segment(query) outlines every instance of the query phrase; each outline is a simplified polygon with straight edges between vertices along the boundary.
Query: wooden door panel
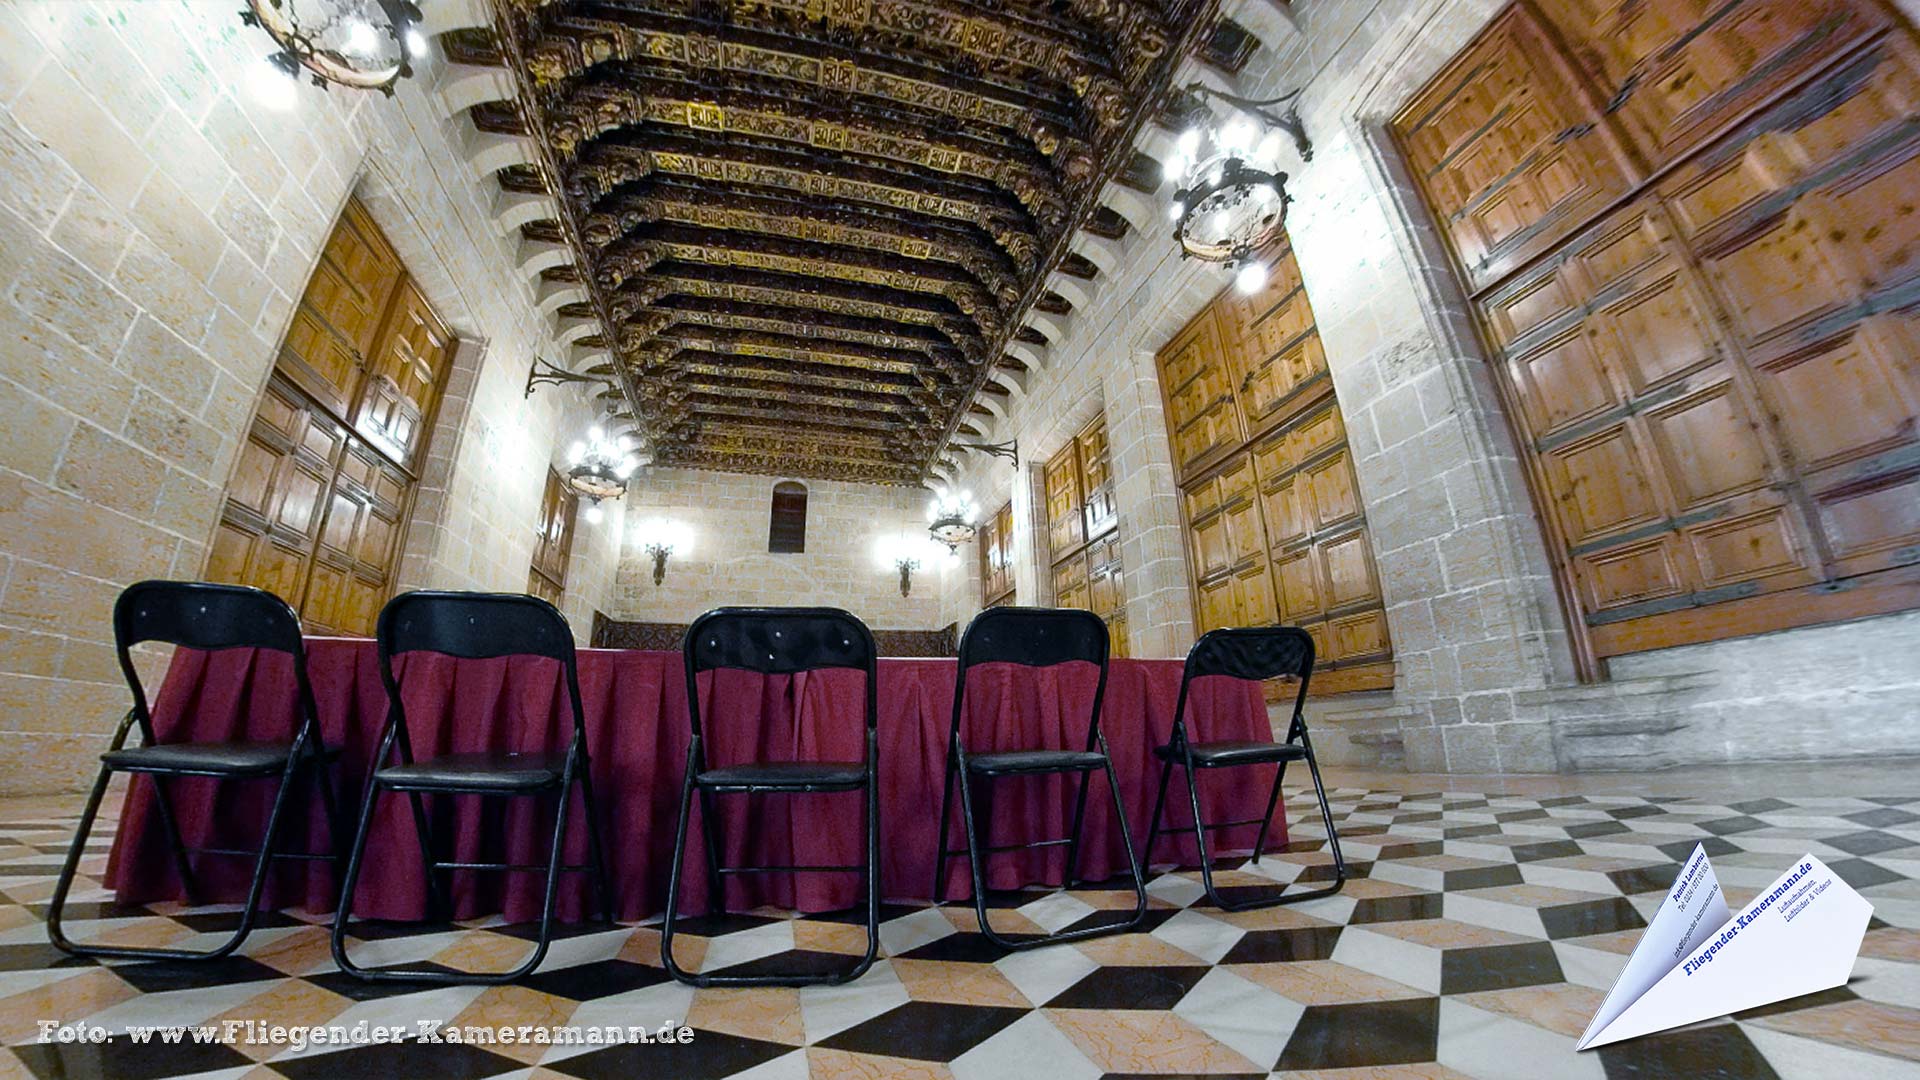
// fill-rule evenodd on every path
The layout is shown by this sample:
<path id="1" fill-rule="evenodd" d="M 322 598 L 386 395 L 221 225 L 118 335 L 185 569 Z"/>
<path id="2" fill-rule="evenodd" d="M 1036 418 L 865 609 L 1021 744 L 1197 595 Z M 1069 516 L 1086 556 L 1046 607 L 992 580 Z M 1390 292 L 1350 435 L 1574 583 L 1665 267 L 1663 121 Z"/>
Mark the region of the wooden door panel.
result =
<path id="1" fill-rule="evenodd" d="M 1734 584 L 1784 576 L 1791 580 L 1775 582 L 1774 587 L 1807 584 L 1818 580 L 1818 573 L 1808 566 L 1814 553 L 1801 550 L 1799 531 L 1788 507 L 1773 504 L 1729 519 L 1713 521 L 1684 530 L 1703 589 L 1715 589 Z"/>
<path id="2" fill-rule="evenodd" d="M 1266 559 L 1262 557 L 1234 572 L 1234 576 L 1238 625 L 1254 627 L 1274 625 L 1279 622 L 1273 585 Z"/>
<path id="3" fill-rule="evenodd" d="M 1329 609 L 1342 609 L 1358 604 L 1375 602 L 1381 598 L 1366 534 L 1362 530 L 1318 544 L 1320 562 L 1325 568 Z"/>
<path id="4" fill-rule="evenodd" d="M 1545 451 L 1542 460 L 1563 532 L 1575 544 L 1585 543 L 1605 534 L 1661 520 L 1661 509 L 1648 476 L 1644 451 L 1637 446 L 1628 426 L 1616 425 L 1590 436 Z"/>
<path id="5" fill-rule="evenodd" d="M 1661 0 L 1544 0 L 1542 7 L 1579 46 L 1574 50 L 1648 162 L 1678 158 L 1797 79 L 1827 64 L 1889 23 L 1873 4 L 1836 0 Z"/>
<path id="6" fill-rule="evenodd" d="M 1043 479 L 1048 515 L 1050 553 L 1057 558 L 1084 543 L 1083 498 L 1075 447 L 1070 443 L 1043 466 Z"/>
<path id="7" fill-rule="evenodd" d="M 1177 471 L 1183 479 L 1193 475 L 1243 440 L 1233 394 L 1232 373 L 1222 350 L 1221 333 L 1210 307 L 1159 354 L 1162 386 L 1167 399 L 1168 423 Z"/>
<path id="8" fill-rule="evenodd" d="M 1313 524 L 1317 532 L 1351 520 L 1360 515 L 1361 507 L 1347 449 L 1343 447 L 1332 455 L 1302 470 L 1302 476 L 1310 485 L 1313 498 Z"/>
<path id="9" fill-rule="evenodd" d="M 1394 125 L 1475 292 L 1560 240 L 1628 186 L 1628 172 L 1603 118 L 1573 85 L 1572 71 L 1556 44 L 1524 3 L 1510 6 L 1481 36 L 1401 112 Z"/>
<path id="10" fill-rule="evenodd" d="M 1602 614 L 1631 605 L 1680 596 L 1685 592 L 1684 579 L 1691 576 L 1681 571 L 1678 537 L 1670 533 L 1574 555 L 1574 568 L 1583 592 L 1584 606 L 1591 613 Z"/>
<path id="11" fill-rule="evenodd" d="M 1766 486 L 1774 475 L 1758 432 L 1759 421 L 1728 371 L 1708 372 L 1716 380 L 1645 414 L 1646 425 L 1675 500 L 1675 509 L 1682 512 Z"/>
<path id="12" fill-rule="evenodd" d="M 1305 485 L 1297 474 L 1289 475 L 1262 493 L 1262 510 L 1271 546 L 1276 550 L 1294 543 L 1311 534 L 1311 520 L 1302 504 L 1301 494 Z"/>
<path id="13" fill-rule="evenodd" d="M 1280 611 L 1287 623 L 1301 623 L 1323 615 L 1326 607 L 1319 554 L 1313 549 L 1308 548 L 1279 558 L 1273 565 Z"/>
<path id="14" fill-rule="evenodd" d="M 1228 530 L 1227 516 L 1223 511 L 1191 526 L 1199 576 L 1205 578 L 1223 572 L 1233 565 L 1233 543 Z"/>
<path id="15" fill-rule="evenodd" d="M 1111 472 L 1107 431 L 1104 417 L 1098 417 L 1078 434 L 1074 442 L 1083 485 L 1083 534 L 1089 538 L 1098 537 L 1111 530 L 1117 523 L 1113 478 Z"/>
<path id="16" fill-rule="evenodd" d="M 1221 577 L 1210 581 L 1201 583 L 1198 587 L 1198 612 L 1201 633 L 1211 630 L 1238 625 L 1237 599 L 1235 595 L 1234 580 L 1230 577 Z"/>
<path id="17" fill-rule="evenodd" d="M 1332 663 L 1351 663 L 1357 660 L 1383 656 L 1390 651 L 1385 614 L 1381 611 L 1368 611 L 1331 619 L 1328 623 L 1327 639 L 1333 651 L 1326 659 Z"/>
<path id="18" fill-rule="evenodd" d="M 1543 436 L 1601 416 L 1618 408 L 1621 402 L 1593 345 L 1593 334 L 1583 325 L 1576 325 L 1549 339 L 1531 351 L 1514 356 L 1507 365 L 1508 377 L 1518 393 L 1518 401 L 1529 429 Z"/>
<path id="19" fill-rule="evenodd" d="M 355 430 L 395 460 L 414 466 L 425 434 L 425 426 L 437 402 L 437 392 L 453 356 L 452 338 L 410 281 L 398 288 L 386 331 L 371 358 L 367 380 L 354 421 Z"/>

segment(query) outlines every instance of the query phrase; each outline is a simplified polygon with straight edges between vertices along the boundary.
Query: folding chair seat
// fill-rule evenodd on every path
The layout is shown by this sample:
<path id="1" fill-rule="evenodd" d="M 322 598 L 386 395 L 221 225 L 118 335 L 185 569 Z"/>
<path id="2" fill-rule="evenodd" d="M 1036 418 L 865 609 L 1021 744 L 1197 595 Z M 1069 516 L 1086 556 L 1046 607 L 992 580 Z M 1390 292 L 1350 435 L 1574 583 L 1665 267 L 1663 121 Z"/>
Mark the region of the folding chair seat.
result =
<path id="1" fill-rule="evenodd" d="M 1151 865 L 1153 846 L 1158 837 L 1172 769 L 1183 769 L 1206 896 L 1223 911 L 1242 911 L 1302 901 L 1339 892 L 1346 879 L 1346 867 L 1302 711 L 1315 659 L 1312 637 L 1297 627 L 1221 628 L 1200 637 L 1186 658 L 1170 742 L 1154 749 L 1163 764 L 1146 850 L 1146 860 Z M 1279 885 L 1272 895 L 1236 901 L 1223 897 L 1215 885 L 1207 832 L 1235 826 L 1260 825 L 1250 859 L 1257 861 L 1263 852 L 1269 824 L 1280 793 L 1287 763 L 1305 760 L 1313 781 L 1334 862 L 1335 880 L 1328 886 L 1289 894 Z M 1293 678 L 1298 683 L 1286 741 L 1195 741 L 1186 721 L 1190 687 L 1196 678 L 1219 676 L 1262 682 L 1275 678 Z M 1265 764 L 1278 765 L 1263 817 L 1206 823 L 1201 812 L 1197 781 L 1199 771 Z"/>
<path id="2" fill-rule="evenodd" d="M 999 607 L 980 612 L 969 625 L 960 644 L 951 727 L 940 818 L 933 899 L 944 903 L 947 858 L 963 851 L 968 859 L 977 918 L 983 934 L 1005 949 L 1022 949 L 1073 941 L 1128 930 L 1141 924 L 1147 907 L 1145 883 L 1131 844 L 1121 792 L 1099 723 L 1107 676 L 1110 644 L 1106 624 L 1091 612 L 1081 610 Z M 1087 926 L 1037 937 L 1014 939 L 997 932 L 988 919 L 984 863 L 988 854 L 1062 845 L 1068 846 L 1065 888 L 1075 885 L 1088 787 L 1096 770 L 1106 774 L 1136 896 L 1135 910 L 1127 921 Z M 1038 748 L 971 753 L 962 736 L 968 671 L 983 663 L 1008 663 L 1041 668 L 1073 662 L 1093 663 L 1099 671 L 1082 750 Z M 1049 774 L 1070 774 L 1078 777 L 1073 823 L 1068 837 L 993 846 L 981 833 L 974 802 L 974 782 Z M 947 835 L 956 781 L 959 789 L 965 847 L 949 849 Z"/>
<path id="3" fill-rule="evenodd" d="M 858 978 L 870 968 L 877 954 L 880 898 L 877 748 L 877 650 L 868 628 L 852 614 L 833 608 L 726 607 L 704 614 L 687 629 L 683 644 L 691 737 L 677 821 L 666 911 L 661 929 L 662 964 L 676 980 L 698 987 L 837 985 Z M 857 873 L 865 887 L 866 950 L 851 966 L 834 971 L 778 972 L 734 975 L 687 972 L 673 956 L 683 861 L 694 793 L 701 798 L 700 822 L 706 854 L 710 908 L 725 909 L 724 879 L 729 875 L 775 873 Z M 747 762 L 710 768 L 698 675 L 705 671 L 734 670 L 784 676 L 836 667 L 864 672 L 864 756 L 862 761 Z M 724 865 L 717 796 L 729 794 L 799 794 L 861 791 L 864 795 L 863 860 L 853 865 Z M 721 719 L 709 716 L 707 727 Z"/>
<path id="4" fill-rule="evenodd" d="M 365 789 L 360 816 L 332 930 L 332 953 L 341 970 L 362 980 L 451 984 L 500 984 L 512 982 L 538 968 L 550 947 L 559 876 L 562 872 L 591 872 L 603 920 L 612 922 L 613 906 L 591 781 L 574 641 L 564 616 L 548 602 L 528 595 L 417 591 L 394 597 L 381 612 L 376 633 L 380 671 L 389 701 L 388 717 Z M 429 918 L 452 911 L 440 877 L 460 869 L 545 873 L 542 908 L 534 951 L 518 966 L 502 972 L 449 971 L 443 968 L 366 968 L 351 962 L 346 941 L 352 904 L 378 799 L 385 794 L 406 795 L 413 816 L 428 889 Z M 559 661 L 572 718 L 571 736 L 564 750 L 462 752 L 416 761 L 406 723 L 401 684 L 394 671 L 395 656 L 428 651 L 466 660 L 533 655 Z M 552 795 L 557 808 L 545 864 L 441 861 L 424 801 L 425 794 L 525 797 Z M 574 786 L 581 792 L 592 861 L 583 865 L 562 864 Z"/>
<path id="5" fill-rule="evenodd" d="M 215 959 L 233 953 L 250 934 L 273 859 L 328 859 L 339 865 L 341 833 L 329 766 L 338 753 L 326 747 L 317 721 L 297 615 L 283 600 L 262 590 L 234 585 L 190 582 L 148 581 L 129 586 L 117 599 L 113 616 L 116 651 L 134 702 L 101 758 L 101 768 L 48 906 L 47 927 L 52 944 L 68 953 L 101 958 L 175 960 Z M 187 902 L 197 906 L 200 896 L 191 855 L 251 857 L 255 865 L 238 925 L 226 941 L 210 950 L 94 945 L 70 941 L 62 929 L 63 910 L 106 790 L 114 772 L 143 774 L 152 785 L 156 807 Z M 131 658 L 132 646 L 150 641 L 203 651 L 248 648 L 285 653 L 291 658 L 298 724 L 291 740 L 159 743 L 145 692 Z M 200 777 L 228 781 L 279 778 L 259 849 L 186 848 L 165 781 L 178 777 Z M 289 792 L 301 779 L 317 786 L 328 822 L 329 853 L 283 852 L 276 847 Z M 124 746 L 135 725 L 140 729 L 143 746 Z"/>

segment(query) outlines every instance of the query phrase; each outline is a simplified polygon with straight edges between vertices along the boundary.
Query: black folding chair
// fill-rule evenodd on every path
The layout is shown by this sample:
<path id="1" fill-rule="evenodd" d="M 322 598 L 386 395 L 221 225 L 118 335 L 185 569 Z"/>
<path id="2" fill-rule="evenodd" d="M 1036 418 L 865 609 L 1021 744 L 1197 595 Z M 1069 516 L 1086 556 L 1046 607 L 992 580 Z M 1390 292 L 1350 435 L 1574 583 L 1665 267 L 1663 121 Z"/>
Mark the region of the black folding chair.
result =
<path id="1" fill-rule="evenodd" d="M 1145 854 L 1150 865 L 1172 770 L 1177 765 L 1184 770 L 1206 896 L 1223 911 L 1244 911 L 1311 899 L 1339 892 L 1346 879 L 1346 867 L 1302 711 L 1315 659 L 1312 637 L 1297 627 L 1219 628 L 1200 637 L 1186 658 L 1170 742 L 1154 751 L 1164 762 Z M 1335 880 L 1328 886 L 1295 893 L 1281 891 L 1271 896 L 1231 902 L 1216 889 L 1207 837 L 1208 830 L 1256 824 L 1260 825 L 1250 859 L 1258 861 L 1264 847 L 1270 820 L 1279 797 L 1287 762 L 1305 760 L 1313 781 L 1334 862 Z M 1210 675 L 1263 682 L 1274 677 L 1297 677 L 1298 686 L 1286 741 L 1193 741 L 1184 720 L 1192 680 Z M 1199 771 L 1265 764 L 1278 767 L 1263 817 L 1210 823 L 1202 818 L 1196 780 Z"/>
<path id="2" fill-rule="evenodd" d="M 661 930 L 662 963 L 676 980 L 699 987 L 839 985 L 857 978 L 869 970 L 877 954 L 880 895 L 877 754 L 877 649 L 868 628 L 856 616 L 834 608 L 721 607 L 703 615 L 688 628 L 683 643 L 691 736 L 677 822 L 666 909 Z M 689 819 L 695 790 L 700 794 L 710 909 L 725 909 L 724 876 L 739 874 L 823 872 L 859 874 L 866 887 L 866 952 L 847 970 L 737 975 L 688 973 L 676 963 L 672 950 Z M 863 762 L 758 762 L 710 768 L 706 753 L 697 676 L 700 672 L 723 669 L 746 670 L 768 675 L 796 673 L 827 668 L 851 668 L 865 672 L 865 754 Z M 722 865 L 721 824 L 715 812 L 718 794 L 790 794 L 865 791 L 864 860 L 857 865 Z"/>
<path id="3" fill-rule="evenodd" d="M 337 753 L 326 748 L 318 725 L 297 616 L 283 600 L 263 590 L 235 585 L 147 580 L 128 587 L 116 601 L 113 619 L 118 659 L 134 700 L 110 743 L 50 902 L 46 921 L 51 942 L 65 953 L 92 957 L 167 960 L 215 959 L 234 952 L 250 934 L 272 859 L 331 859 L 338 870 L 341 835 L 328 764 Z M 211 950 L 92 945 L 68 940 L 61 927 L 64 908 L 89 835 L 114 772 L 147 775 L 187 903 L 198 906 L 201 898 L 189 855 L 244 856 L 255 861 L 247 897 L 237 928 L 223 944 Z M 160 742 L 155 733 L 145 692 L 129 654 L 132 647 L 147 641 L 206 651 L 248 647 L 283 652 L 292 658 L 299 723 L 290 741 Z M 181 775 L 231 780 L 279 778 L 259 849 L 186 848 L 163 781 Z M 328 817 L 330 853 L 280 852 L 275 847 L 289 789 L 303 777 L 317 784 Z M 133 749 L 123 745 L 137 723 L 144 744 Z"/>
<path id="4" fill-rule="evenodd" d="M 603 919 L 612 922 L 613 908 L 591 782 L 573 638 L 565 618 L 549 602 L 526 595 L 415 590 L 393 598 L 380 613 L 376 634 L 380 671 L 389 701 L 388 717 L 367 783 L 331 937 L 332 953 L 340 969 L 361 980 L 503 985 L 532 972 L 549 949 L 560 872 L 592 872 Z M 379 796 L 387 792 L 407 795 L 415 822 L 428 891 L 429 920 L 452 912 L 438 875 L 458 870 L 545 872 L 544 898 L 535 950 L 520 966 L 504 972 L 469 972 L 432 968 L 365 968 L 351 962 L 346 949 L 346 933 L 369 830 Z M 559 660 L 563 669 L 574 732 L 565 751 L 454 753 L 416 762 L 406 724 L 400 684 L 393 671 L 393 657 L 411 652 L 430 652 L 469 659 L 532 655 Z M 548 860 L 543 864 L 439 861 L 423 797 L 428 794 L 527 797 L 555 794 L 557 807 Z M 581 789 L 591 851 L 588 865 L 561 864 L 574 784 Z M 382 765 L 397 748 L 396 764 Z"/>
<path id="5" fill-rule="evenodd" d="M 947 857 L 962 850 L 947 848 L 948 818 L 957 777 L 974 903 L 982 932 L 994 943 L 1011 950 L 1068 942 L 1132 929 L 1142 922 L 1148 905 L 1144 879 L 1133 850 L 1121 792 L 1099 724 L 1108 668 L 1109 636 L 1104 621 L 1085 610 L 1002 607 L 982 611 L 970 622 L 960 644 L 949 749 L 939 826 L 939 846 L 933 895 L 936 903 L 944 903 Z M 1091 772 L 1105 770 L 1136 894 L 1136 908 L 1125 922 L 1098 924 L 1031 938 L 1009 939 L 990 926 L 987 912 L 984 861 L 989 853 L 1068 845 L 1065 888 L 1076 884 L 1081 833 Z M 974 665 L 1001 662 L 1038 668 L 1076 661 L 1097 665 L 1098 676 L 1083 750 L 1015 750 L 970 755 L 961 740 L 967 674 Z M 974 778 L 988 780 L 1068 772 L 1079 776 L 1072 828 L 1069 837 L 994 846 L 978 835 L 972 789 Z"/>

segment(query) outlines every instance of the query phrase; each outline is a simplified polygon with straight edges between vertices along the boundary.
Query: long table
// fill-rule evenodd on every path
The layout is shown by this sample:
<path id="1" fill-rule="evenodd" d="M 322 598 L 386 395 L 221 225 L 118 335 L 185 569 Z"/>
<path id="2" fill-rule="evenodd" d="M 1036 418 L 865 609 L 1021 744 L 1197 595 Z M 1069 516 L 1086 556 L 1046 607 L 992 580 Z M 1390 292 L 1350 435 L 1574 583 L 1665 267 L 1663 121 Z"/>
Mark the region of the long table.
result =
<path id="1" fill-rule="evenodd" d="M 664 907 L 678 798 L 689 739 L 684 671 L 678 652 L 581 650 L 578 663 L 591 768 L 620 919 L 642 919 Z M 882 659 L 877 669 L 882 891 L 890 899 L 926 899 L 932 894 L 938 816 L 956 670 L 953 660 Z M 451 752 L 564 748 L 571 724 L 558 662 L 525 658 L 470 660 L 416 653 L 399 659 L 409 728 L 418 758 Z M 752 760 L 859 759 L 863 678 L 856 672 L 828 671 L 770 678 L 736 671 L 701 675 L 710 765 Z M 285 655 L 247 650 L 200 653 L 181 650 L 153 701 L 161 741 L 287 738 L 294 729 L 293 675 Z M 1080 747 L 1096 679 L 1091 664 L 1041 669 L 989 664 L 970 673 L 964 737 L 970 751 Z M 858 794 L 720 796 L 726 863 L 823 864 L 858 862 L 862 844 Z M 342 753 L 334 775 L 350 830 L 388 708 L 371 640 L 315 637 L 307 642 L 310 677 L 325 738 Z M 1168 740 L 1181 673 L 1178 660 L 1115 660 L 1111 664 L 1102 721 L 1137 850 L 1144 842 L 1160 771 L 1152 747 Z M 446 796 L 428 799 L 446 860 L 544 863 L 553 801 Z M 426 889 L 414 825 L 405 797 L 387 796 L 376 813 L 354 910 L 368 918 L 417 919 L 424 913 Z M 108 866 L 108 881 L 125 903 L 182 899 L 148 777 L 134 778 Z M 169 779 L 168 790 L 189 846 L 256 847 L 273 783 Z M 991 780 L 981 814 L 996 844 L 1065 836 L 1071 821 L 1073 779 L 1056 776 Z M 859 896 L 853 874 L 730 875 L 726 907 L 737 910 L 764 904 L 815 912 L 851 907 Z M 1188 724 L 1206 739 L 1266 739 L 1272 734 L 1258 685 L 1212 677 L 1195 683 Z M 542 874 L 454 872 L 451 893 L 457 917 L 538 918 Z M 332 868 L 326 863 L 280 860 L 266 890 L 266 905 L 331 912 L 338 896 Z M 1104 783 L 1095 773 L 1085 825 L 1081 877 L 1098 880 L 1126 872 L 1125 854 Z M 1258 818 L 1273 774 L 1265 767 L 1202 776 L 1202 803 L 1209 821 Z M 1060 883 L 1067 853 L 1059 846 L 989 857 L 990 889 Z M 205 855 L 194 863 L 205 901 L 240 902 L 251 867 L 246 859 Z M 324 850 L 328 836 L 318 798 L 297 791 L 290 800 L 282 847 Z M 709 908 L 699 833 L 690 831 L 682 910 L 696 914 Z M 588 916 L 587 874 L 565 874 L 560 891 L 560 916 Z M 1189 834 L 1156 845 L 1155 864 L 1198 859 Z M 588 848 L 576 796 L 565 858 L 584 863 Z M 1217 833 L 1221 849 L 1250 848 L 1255 828 L 1245 825 Z M 948 898 L 969 896 L 964 857 L 949 862 Z M 1169 797 L 1175 821 L 1189 821 L 1177 781 Z M 1275 807 L 1270 845 L 1285 839 L 1284 810 Z M 956 806 L 950 843 L 962 844 Z"/>

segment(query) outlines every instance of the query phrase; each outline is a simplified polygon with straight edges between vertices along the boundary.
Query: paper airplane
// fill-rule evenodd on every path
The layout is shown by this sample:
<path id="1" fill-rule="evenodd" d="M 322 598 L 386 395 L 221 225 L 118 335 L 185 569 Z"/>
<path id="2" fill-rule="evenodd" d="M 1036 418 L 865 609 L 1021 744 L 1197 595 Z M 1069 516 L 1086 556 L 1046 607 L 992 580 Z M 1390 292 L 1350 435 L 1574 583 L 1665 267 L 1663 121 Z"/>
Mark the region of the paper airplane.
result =
<path id="1" fill-rule="evenodd" d="M 1873 909 L 1869 903 L 1811 853 L 1804 856 L 1738 912 L 1730 911 L 1703 847 L 1697 845 L 1576 1048 L 1581 1050 L 1675 1027 L 1846 984 Z"/>

